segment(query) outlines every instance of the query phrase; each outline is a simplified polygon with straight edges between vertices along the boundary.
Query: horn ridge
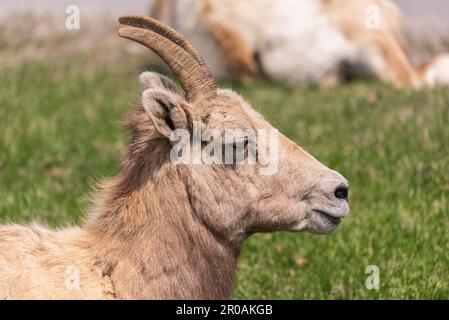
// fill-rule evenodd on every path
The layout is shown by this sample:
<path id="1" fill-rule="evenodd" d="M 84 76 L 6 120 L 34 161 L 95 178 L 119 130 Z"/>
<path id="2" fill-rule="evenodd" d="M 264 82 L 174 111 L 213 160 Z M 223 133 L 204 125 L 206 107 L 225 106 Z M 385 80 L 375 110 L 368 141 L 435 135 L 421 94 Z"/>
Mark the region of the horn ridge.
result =
<path id="1" fill-rule="evenodd" d="M 163 24 L 159 21 L 155 19 L 150 17 L 140 16 L 125 16 L 119 18 L 119 22 L 122 24 L 138 27 L 145 28 L 153 31 L 169 39 L 175 43 L 180 46 L 192 56 L 201 66 L 205 66 L 207 69 L 207 66 L 204 60 L 197 50 L 192 46 L 184 36 L 175 30 L 168 26 Z"/>
<path id="2" fill-rule="evenodd" d="M 214 97 L 216 93 L 216 86 L 214 80 L 208 76 L 203 67 L 184 49 L 169 39 L 151 30 L 130 26 L 119 28 L 119 36 L 133 40 L 147 47 L 153 51 L 164 61 L 179 80 L 184 91 L 188 102 L 192 102 L 200 98 L 205 99 L 210 99 Z"/>

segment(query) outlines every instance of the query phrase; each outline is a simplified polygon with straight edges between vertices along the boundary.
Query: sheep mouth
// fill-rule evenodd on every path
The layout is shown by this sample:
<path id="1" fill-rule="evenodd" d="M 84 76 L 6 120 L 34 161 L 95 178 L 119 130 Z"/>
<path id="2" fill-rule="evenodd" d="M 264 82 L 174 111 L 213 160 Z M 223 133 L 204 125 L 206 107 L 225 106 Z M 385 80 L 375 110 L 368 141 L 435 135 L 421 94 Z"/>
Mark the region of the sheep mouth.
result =
<path id="1" fill-rule="evenodd" d="M 332 223 L 337 225 L 340 224 L 341 220 L 341 218 L 333 216 L 333 215 L 328 212 L 322 210 L 314 209 L 312 210 L 317 213 L 318 213 L 323 217 Z"/>

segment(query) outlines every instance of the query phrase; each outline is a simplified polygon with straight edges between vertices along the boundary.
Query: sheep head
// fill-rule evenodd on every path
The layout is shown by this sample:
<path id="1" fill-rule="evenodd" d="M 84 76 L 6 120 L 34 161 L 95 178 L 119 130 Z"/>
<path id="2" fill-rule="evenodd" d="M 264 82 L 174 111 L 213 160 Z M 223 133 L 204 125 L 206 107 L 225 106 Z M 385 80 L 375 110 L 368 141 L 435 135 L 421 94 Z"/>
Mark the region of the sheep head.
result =
<path id="1" fill-rule="evenodd" d="M 157 140 L 160 146 L 157 150 L 159 161 L 170 163 L 183 178 L 191 206 L 201 222 L 215 234 L 226 240 L 240 242 L 254 232 L 289 231 L 307 231 L 315 233 L 327 233 L 337 228 L 341 218 L 348 214 L 348 183 L 342 175 L 326 167 L 297 145 L 274 129 L 268 122 L 237 94 L 230 90 L 218 89 L 212 76 L 200 55 L 185 39 L 182 35 L 153 19 L 144 17 L 122 17 L 119 22 L 128 25 L 120 29 L 119 35 L 141 43 L 153 50 L 164 60 L 180 81 L 183 90 L 178 89 L 176 85 L 167 78 L 156 73 L 146 72 L 140 76 L 142 95 L 141 121 L 135 121 L 133 141 L 141 145 L 140 150 L 146 150 L 144 145 Z M 191 162 L 179 162 L 187 153 Z M 176 133 L 187 133 L 188 137 L 182 145 L 183 136 Z M 192 154 L 201 154 L 200 159 L 192 159 Z M 197 133 L 203 138 L 194 140 Z M 211 156 L 207 160 L 203 158 L 204 154 Z M 148 153 L 143 157 L 152 157 Z M 230 149 L 232 156 L 228 157 Z"/>

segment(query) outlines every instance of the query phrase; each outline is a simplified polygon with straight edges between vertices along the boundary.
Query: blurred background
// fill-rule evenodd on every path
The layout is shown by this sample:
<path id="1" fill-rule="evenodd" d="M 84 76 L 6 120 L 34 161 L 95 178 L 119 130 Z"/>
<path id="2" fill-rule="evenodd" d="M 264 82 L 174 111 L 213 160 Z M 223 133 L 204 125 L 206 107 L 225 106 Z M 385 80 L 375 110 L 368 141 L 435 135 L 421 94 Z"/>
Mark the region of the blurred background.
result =
<path id="1" fill-rule="evenodd" d="M 25 0 L 1 0 L 0 5 L 0 31 L 5 35 L 3 41 L 20 42 L 25 50 L 13 58 L 19 60 L 25 58 L 37 59 L 42 55 L 36 47 L 44 39 L 50 41 L 48 35 L 58 39 L 75 37 L 77 41 L 70 43 L 71 51 L 81 50 L 83 51 L 90 50 L 93 42 L 95 42 L 95 47 L 107 45 L 109 40 L 120 45 L 114 34 L 103 34 L 102 29 L 115 27 L 117 17 L 124 14 L 150 14 L 154 0 L 136 0 L 127 2 L 114 0 L 79 0 L 75 1 L 63 0 L 41 0 L 37 1 Z M 401 9 L 403 15 L 404 27 L 408 43 L 410 60 L 416 65 L 423 63 L 432 57 L 435 53 L 444 52 L 449 46 L 449 18 L 449 3 L 444 0 L 393 0 Z M 66 17 L 65 10 L 67 6 L 75 3 L 81 9 L 81 22 L 86 28 L 81 27 L 80 32 L 74 32 L 66 29 L 64 24 Z M 103 38 L 100 43 L 88 40 L 82 41 L 87 36 L 95 38 L 95 34 Z M 2 61 L 3 65 L 12 58 L 6 57 L 3 51 Z M 15 21 L 17 17 L 22 17 L 20 24 L 10 22 Z M 20 39 L 9 39 L 13 34 Z M 58 49 L 64 51 L 63 47 Z M 32 25 L 31 29 L 28 23 Z"/>
<path id="2" fill-rule="evenodd" d="M 247 82 L 224 80 L 220 86 L 233 88 L 241 94 L 276 127 L 328 166 L 342 173 L 351 183 L 350 213 L 337 232 L 323 237 L 307 234 L 262 234 L 252 237 L 243 248 L 234 297 L 238 299 L 449 299 L 449 293 L 449 154 L 449 91 L 444 87 L 413 89 L 396 87 L 374 78 L 362 78 L 337 86 L 289 87 L 263 77 Z M 126 151 L 128 134 L 118 123 L 139 104 L 140 92 L 137 81 L 138 74 L 147 69 L 165 70 L 152 64 L 153 58 L 147 49 L 117 36 L 117 18 L 122 14 L 149 14 L 152 1 L 78 0 L 0 0 L 0 223 L 27 223 L 33 221 L 56 226 L 82 222 L 82 212 L 89 209 L 92 190 L 98 180 L 116 174 L 120 168 L 119 161 Z M 449 2 L 445 0 L 396 0 L 403 14 L 408 57 L 415 67 L 440 53 L 449 52 Z M 81 11 L 81 30 L 67 30 L 65 8 L 70 4 L 77 4 Z M 381 288 L 371 290 L 365 286 L 369 265 L 379 266 Z"/>

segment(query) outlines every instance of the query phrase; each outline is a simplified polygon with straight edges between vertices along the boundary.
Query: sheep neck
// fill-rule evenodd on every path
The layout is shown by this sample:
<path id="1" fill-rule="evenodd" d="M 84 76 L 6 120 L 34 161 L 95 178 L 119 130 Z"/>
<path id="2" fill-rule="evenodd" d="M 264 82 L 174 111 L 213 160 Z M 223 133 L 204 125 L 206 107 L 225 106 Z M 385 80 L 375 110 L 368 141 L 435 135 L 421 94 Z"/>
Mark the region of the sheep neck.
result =
<path id="1" fill-rule="evenodd" d="M 116 298 L 173 299 L 229 299 L 232 292 L 237 259 L 240 249 L 239 245 L 230 245 L 218 237 L 205 226 L 189 199 L 189 194 L 181 174 L 173 166 L 161 164 L 158 170 L 149 173 L 146 177 L 134 170 L 126 170 L 117 178 L 104 187 L 104 193 L 97 205 L 88 224 L 88 230 L 94 236 L 96 251 L 101 262 L 96 263 L 103 266 L 102 273 L 108 275 L 113 282 Z"/>

